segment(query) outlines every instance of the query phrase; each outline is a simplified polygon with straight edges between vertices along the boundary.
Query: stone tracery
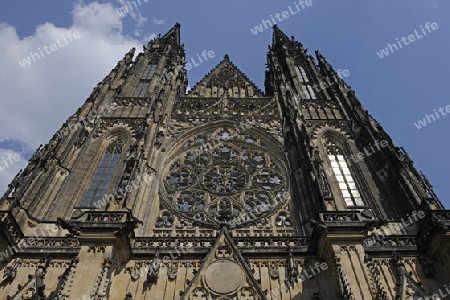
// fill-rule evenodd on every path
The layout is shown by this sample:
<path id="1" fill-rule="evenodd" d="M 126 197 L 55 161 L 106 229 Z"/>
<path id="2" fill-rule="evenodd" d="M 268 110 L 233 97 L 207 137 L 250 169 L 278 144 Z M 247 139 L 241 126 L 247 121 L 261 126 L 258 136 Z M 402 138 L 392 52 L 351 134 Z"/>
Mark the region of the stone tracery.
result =
<path id="1" fill-rule="evenodd" d="M 270 214 L 278 209 L 287 201 L 286 197 L 279 197 L 286 194 L 286 171 L 282 162 L 274 155 L 262 149 L 260 145 L 255 143 L 256 139 L 247 136 L 239 136 L 231 130 L 219 129 L 213 133 L 200 135 L 190 143 L 186 143 L 178 153 L 170 161 L 163 180 L 162 198 L 167 207 L 171 210 L 195 220 L 215 225 L 220 223 L 219 216 L 228 213 L 232 225 L 239 225 L 250 222 Z"/>

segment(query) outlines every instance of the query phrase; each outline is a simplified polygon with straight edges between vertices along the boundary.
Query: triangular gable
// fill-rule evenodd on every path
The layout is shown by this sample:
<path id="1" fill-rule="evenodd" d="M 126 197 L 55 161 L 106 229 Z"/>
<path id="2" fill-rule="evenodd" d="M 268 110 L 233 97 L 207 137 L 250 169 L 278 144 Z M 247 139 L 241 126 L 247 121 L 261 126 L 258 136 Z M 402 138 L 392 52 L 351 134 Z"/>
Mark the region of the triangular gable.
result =
<path id="1" fill-rule="evenodd" d="M 183 294 L 182 300 L 200 300 L 215 299 L 219 296 L 228 299 L 262 300 L 266 298 L 261 291 L 259 284 L 254 277 L 247 264 L 234 243 L 226 227 L 223 227 L 214 245 L 190 283 Z"/>
<path id="2" fill-rule="evenodd" d="M 227 55 L 225 55 L 224 59 L 213 69 L 199 82 L 195 85 L 189 93 L 188 96 L 204 96 L 203 88 L 207 87 L 211 89 L 216 88 L 223 91 L 225 86 L 229 90 L 237 87 L 244 88 L 250 88 L 249 93 L 253 97 L 264 97 L 264 93 L 241 71 L 239 70 L 237 66 L 232 63 Z M 212 96 L 213 97 L 219 97 L 223 96 L 223 92 Z M 236 95 L 228 95 L 233 97 Z"/>

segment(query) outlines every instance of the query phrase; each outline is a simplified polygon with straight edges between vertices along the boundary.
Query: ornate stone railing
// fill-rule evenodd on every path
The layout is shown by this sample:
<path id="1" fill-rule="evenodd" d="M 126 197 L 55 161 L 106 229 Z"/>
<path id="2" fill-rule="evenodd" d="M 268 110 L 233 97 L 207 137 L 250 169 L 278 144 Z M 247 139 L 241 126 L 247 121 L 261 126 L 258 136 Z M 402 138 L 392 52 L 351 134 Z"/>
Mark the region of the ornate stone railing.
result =
<path id="1" fill-rule="evenodd" d="M 153 100 L 151 98 L 145 97 L 115 97 L 112 103 L 116 104 L 118 106 L 130 107 L 131 106 L 148 107 L 152 104 Z"/>
<path id="2" fill-rule="evenodd" d="M 355 222 L 362 221 L 362 219 L 360 213 L 356 211 L 352 211 L 344 212 L 340 211 L 338 212 L 325 212 L 319 213 L 318 217 L 320 221 L 327 222 L 347 222 L 351 221 Z"/>
<path id="3" fill-rule="evenodd" d="M 392 250 L 392 248 L 396 248 L 398 250 L 413 250 L 413 251 L 417 250 L 418 240 L 417 236 L 397 236 L 399 235 L 391 236 L 378 236 L 370 236 L 365 239 L 364 244 L 365 249 L 369 251 L 371 250 L 375 251 L 376 250 L 380 251 L 381 250 Z"/>
<path id="4" fill-rule="evenodd" d="M 439 221 L 449 221 L 450 223 L 450 210 L 443 210 L 441 211 L 431 211 L 431 216 Z"/>
<path id="5" fill-rule="evenodd" d="M 186 238 L 181 238 L 159 237 L 148 238 L 136 238 L 132 246 L 134 249 L 139 250 L 151 249 L 160 248 L 191 248 L 195 247 L 200 248 L 208 248 L 212 247 L 215 241 L 215 238 L 198 238 L 194 237 Z"/>
<path id="6" fill-rule="evenodd" d="M 136 238 L 132 245 L 134 251 L 162 249 L 193 248 L 208 250 L 213 246 L 216 241 L 216 238 L 197 238 L 199 237 L 183 238 L 155 237 L 151 237 L 147 238 Z M 260 249 L 269 249 L 278 247 L 295 248 L 307 248 L 311 246 L 311 239 L 308 237 L 234 237 L 233 239 L 237 247 L 241 249 L 247 249 L 251 250 Z"/>
<path id="7" fill-rule="evenodd" d="M 246 237 L 244 238 L 234 238 L 235 244 L 236 242 L 237 247 L 242 248 L 252 248 L 250 249 L 259 248 L 288 247 L 292 248 L 295 247 L 307 247 L 311 246 L 311 239 L 308 237 L 272 237 L 268 238 L 264 237 Z"/>
<path id="8" fill-rule="evenodd" d="M 118 223 L 122 223 L 127 221 L 128 219 L 129 213 L 125 212 L 88 212 L 86 218 L 86 222 L 96 222 L 105 223 L 103 222 L 112 223 L 116 222 Z"/>
<path id="9" fill-rule="evenodd" d="M 23 248 L 51 248 L 56 250 L 63 248 L 80 248 L 80 241 L 76 238 L 54 237 L 27 237 L 24 239 Z"/>

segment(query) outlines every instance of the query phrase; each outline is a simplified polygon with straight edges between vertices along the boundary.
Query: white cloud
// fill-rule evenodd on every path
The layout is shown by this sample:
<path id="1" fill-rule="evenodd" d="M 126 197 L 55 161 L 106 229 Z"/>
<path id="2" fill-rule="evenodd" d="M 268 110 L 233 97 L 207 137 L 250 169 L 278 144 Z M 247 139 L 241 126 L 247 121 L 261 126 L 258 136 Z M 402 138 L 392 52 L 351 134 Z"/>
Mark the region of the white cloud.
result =
<path id="1" fill-rule="evenodd" d="M 127 8 L 128 13 L 123 16 L 125 17 L 128 15 L 132 17 L 136 22 L 135 33 L 134 31 L 135 36 L 139 37 L 142 33 L 142 29 L 147 20 L 141 13 L 139 7 L 139 6 L 144 4 L 149 1 L 141 0 L 144 2 L 142 2 L 135 0 L 118 0 L 118 1 L 122 6 L 122 8 Z"/>
<path id="2" fill-rule="evenodd" d="M 0 194 L 0 198 L 6 190 L 7 185 L 11 182 L 12 178 L 16 175 L 17 171 L 26 167 L 28 162 L 20 153 L 13 151 L 9 149 L 0 148 L 0 183 L 2 184 Z"/>
<path id="3" fill-rule="evenodd" d="M 154 18 L 153 21 L 154 24 L 161 25 L 165 24 L 167 22 L 163 19 L 161 19 L 159 20 Z"/>
<path id="4" fill-rule="evenodd" d="M 68 28 L 57 27 L 53 24 L 47 23 L 37 26 L 34 34 L 23 38 L 19 37 L 15 28 L 8 24 L 0 23 L 0 92 L 1 106 L 0 113 L 0 140 L 10 140 L 23 142 L 34 149 L 40 144 L 45 144 L 67 119 L 71 115 L 83 104 L 93 89 L 131 48 L 142 49 L 143 42 L 122 33 L 122 18 L 109 3 L 104 4 L 94 3 L 86 4 L 78 2 L 72 12 L 73 24 Z M 63 41 L 63 34 L 66 38 L 69 31 L 79 32 L 80 38 L 66 44 L 55 51 L 45 55 L 24 68 L 18 62 L 46 46 Z M 0 191 L 4 189 L 17 171 L 25 166 L 26 162 L 23 158 L 20 163 L 11 166 L 0 174 Z M 10 154 L 11 149 L 1 149 L 0 157 Z"/>

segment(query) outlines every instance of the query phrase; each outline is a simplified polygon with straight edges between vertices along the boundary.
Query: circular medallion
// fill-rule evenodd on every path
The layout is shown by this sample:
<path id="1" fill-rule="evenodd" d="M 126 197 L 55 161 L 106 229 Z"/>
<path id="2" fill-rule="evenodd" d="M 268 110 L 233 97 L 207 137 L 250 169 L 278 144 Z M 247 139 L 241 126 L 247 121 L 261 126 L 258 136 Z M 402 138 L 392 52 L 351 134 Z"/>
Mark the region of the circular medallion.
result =
<path id="1" fill-rule="evenodd" d="M 237 290 L 241 285 L 243 280 L 243 276 L 241 268 L 236 263 L 226 260 L 220 260 L 211 264 L 208 268 L 205 275 L 205 279 L 206 283 L 211 290 L 216 293 L 221 294 L 226 294 L 231 293 Z"/>

